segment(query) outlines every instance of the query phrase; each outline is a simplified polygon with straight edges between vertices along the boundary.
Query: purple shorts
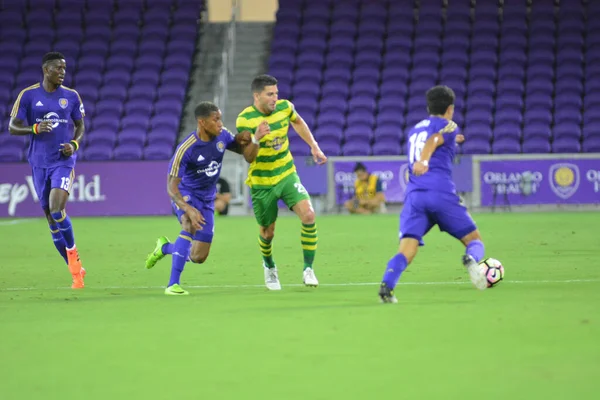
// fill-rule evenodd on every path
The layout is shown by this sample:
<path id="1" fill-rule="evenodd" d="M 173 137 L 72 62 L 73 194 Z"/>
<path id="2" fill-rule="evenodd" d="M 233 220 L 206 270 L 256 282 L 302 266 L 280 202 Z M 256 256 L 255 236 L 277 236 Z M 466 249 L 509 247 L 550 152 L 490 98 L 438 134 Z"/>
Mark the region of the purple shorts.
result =
<path id="1" fill-rule="evenodd" d="M 405 238 L 413 238 L 419 240 L 420 246 L 424 245 L 423 238 L 426 234 L 433 226 L 438 225 L 440 230 L 448 233 L 459 240 L 463 237 L 477 229 L 476 225 L 457 194 L 431 191 L 415 190 L 407 194 L 403 209 L 400 216 L 400 231 L 399 235 L 400 239 Z"/>
<path id="2" fill-rule="evenodd" d="M 190 192 L 184 190 L 180 190 L 181 194 L 186 202 L 187 203 L 198 210 L 203 216 L 206 222 L 199 231 L 198 229 L 192 238 L 195 240 L 207 243 L 211 243 L 214 235 L 214 201 L 206 201 L 195 196 Z M 181 224 L 181 218 L 185 213 L 172 201 L 172 208 Z"/>
<path id="3" fill-rule="evenodd" d="M 43 209 L 49 209 L 49 198 L 51 190 L 57 188 L 70 193 L 74 180 L 74 168 L 63 166 L 57 166 L 55 167 L 44 168 L 38 167 L 32 167 L 32 177 L 37 196 Z"/>

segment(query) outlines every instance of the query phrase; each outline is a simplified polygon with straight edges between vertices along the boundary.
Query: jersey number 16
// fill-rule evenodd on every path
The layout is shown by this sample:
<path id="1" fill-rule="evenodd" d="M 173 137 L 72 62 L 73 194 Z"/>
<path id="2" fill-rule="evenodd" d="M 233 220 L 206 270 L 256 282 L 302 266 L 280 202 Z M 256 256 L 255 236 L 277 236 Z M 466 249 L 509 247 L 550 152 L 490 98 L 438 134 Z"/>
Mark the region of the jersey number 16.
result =
<path id="1" fill-rule="evenodd" d="M 427 139 L 428 133 L 427 131 L 421 131 L 410 136 L 409 140 L 410 144 L 409 155 L 409 161 L 411 165 L 420 160 L 421 153 L 424 147 L 425 143 Z"/>

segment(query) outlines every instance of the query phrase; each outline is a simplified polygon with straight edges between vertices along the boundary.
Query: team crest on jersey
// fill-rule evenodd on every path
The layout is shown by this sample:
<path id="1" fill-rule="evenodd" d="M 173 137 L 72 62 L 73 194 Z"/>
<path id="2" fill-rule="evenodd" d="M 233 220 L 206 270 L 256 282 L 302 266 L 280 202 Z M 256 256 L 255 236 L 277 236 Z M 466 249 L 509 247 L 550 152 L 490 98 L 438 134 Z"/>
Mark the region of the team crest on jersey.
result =
<path id="1" fill-rule="evenodd" d="M 65 98 L 60 98 L 59 100 L 59 104 L 62 109 L 66 109 L 68 105 L 68 100 Z"/>
<path id="2" fill-rule="evenodd" d="M 216 146 L 217 148 L 220 152 L 224 152 L 225 148 L 225 146 L 224 142 L 220 141 L 219 141 Z"/>

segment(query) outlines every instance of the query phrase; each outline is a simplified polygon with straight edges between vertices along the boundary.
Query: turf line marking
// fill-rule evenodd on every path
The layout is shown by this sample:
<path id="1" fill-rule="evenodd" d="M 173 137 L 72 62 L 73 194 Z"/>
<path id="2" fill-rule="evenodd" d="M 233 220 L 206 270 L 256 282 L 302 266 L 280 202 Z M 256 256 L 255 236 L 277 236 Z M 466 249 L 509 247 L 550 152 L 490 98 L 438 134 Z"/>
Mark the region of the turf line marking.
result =
<path id="1" fill-rule="evenodd" d="M 564 284 L 600 282 L 600 279 L 574 279 L 570 280 L 548 280 L 526 281 L 506 281 L 501 284 L 543 284 L 547 283 Z M 264 285 L 185 285 L 186 288 L 195 289 L 219 289 L 232 288 L 236 289 L 241 288 L 264 288 Z M 400 282 L 399 285 L 411 285 L 415 286 L 436 285 L 471 285 L 471 282 L 465 281 L 440 281 L 438 282 Z M 131 290 L 154 289 L 164 289 L 164 286 L 109 286 L 93 287 L 92 285 L 91 289 L 109 290 Z M 68 287 L 40 288 L 32 287 L 22 287 L 18 288 L 0 288 L 0 292 L 63 290 L 72 289 Z M 353 283 L 342 283 L 320 284 L 320 286 L 331 287 L 371 286 L 379 285 L 381 282 L 357 282 Z M 289 287 L 303 287 L 303 284 L 288 284 L 282 286 Z"/>
<path id="2" fill-rule="evenodd" d="M 12 220 L 0 220 L 0 226 L 10 226 L 25 223 L 31 222 L 34 220 L 30 219 L 16 219 Z"/>

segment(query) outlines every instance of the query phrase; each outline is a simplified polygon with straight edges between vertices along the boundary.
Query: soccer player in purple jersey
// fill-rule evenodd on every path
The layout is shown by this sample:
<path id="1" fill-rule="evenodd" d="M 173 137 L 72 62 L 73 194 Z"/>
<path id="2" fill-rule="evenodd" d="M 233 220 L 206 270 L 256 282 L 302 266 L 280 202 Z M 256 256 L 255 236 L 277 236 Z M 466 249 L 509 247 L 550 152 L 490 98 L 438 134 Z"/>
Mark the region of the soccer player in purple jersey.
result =
<path id="1" fill-rule="evenodd" d="M 62 86 L 66 71 L 65 57 L 59 52 L 49 52 L 42 59 L 43 81 L 22 90 L 14 103 L 9 124 L 10 134 L 19 136 L 32 135 L 28 153 L 28 160 L 32 168 L 32 175 L 37 196 L 48 221 L 55 246 L 67 264 L 72 276 L 72 289 L 80 289 L 84 287 L 85 269 L 82 268 L 70 219 L 65 211 L 66 204 L 74 179 L 74 168 L 77 157 L 76 153 L 85 130 L 84 123 L 85 112 L 80 96 L 75 90 Z M 69 119 L 73 121 L 75 128 L 74 135 L 69 126 Z"/>
<path id="2" fill-rule="evenodd" d="M 423 238 L 431 228 L 438 224 L 440 230 L 448 233 L 462 242 L 466 247 L 466 252 L 461 261 L 467 269 L 474 285 L 481 290 L 486 288 L 486 281 L 478 262 L 484 257 L 484 245 L 477 227 L 456 192 L 452 177 L 452 163 L 455 153 L 455 142 L 465 140 L 453 120 L 455 94 L 448 86 L 435 86 L 426 93 L 428 111 L 431 116 L 418 123 L 408 134 L 407 148 L 410 175 L 407 187 L 404 206 L 400 216 L 399 251 L 389 260 L 379 291 L 380 300 L 385 303 L 396 303 L 397 299 L 394 295 L 394 289 L 402 273 L 412 261 L 417 253 L 418 247 L 424 245 Z"/>
<path id="3" fill-rule="evenodd" d="M 268 125 L 262 123 L 253 138 L 248 130 L 234 135 L 223 127 L 221 111 L 211 102 L 202 102 L 195 108 L 195 116 L 197 120 L 197 130 L 189 135 L 178 147 L 170 163 L 167 189 L 172 201 L 172 206 L 181 225 L 181 231 L 175 243 L 170 243 L 166 237 L 158 238 L 155 250 L 149 254 L 146 263 L 146 268 L 150 269 L 167 254 L 172 254 L 172 265 L 170 281 L 165 291 L 166 295 L 185 295 L 190 294 L 180 286 L 180 277 L 186 262 L 203 263 L 208 257 L 214 233 L 214 202 L 225 149 L 243 154 L 247 162 L 253 162 L 259 150 L 258 141 L 269 132 Z"/>

